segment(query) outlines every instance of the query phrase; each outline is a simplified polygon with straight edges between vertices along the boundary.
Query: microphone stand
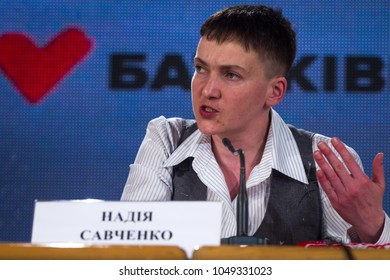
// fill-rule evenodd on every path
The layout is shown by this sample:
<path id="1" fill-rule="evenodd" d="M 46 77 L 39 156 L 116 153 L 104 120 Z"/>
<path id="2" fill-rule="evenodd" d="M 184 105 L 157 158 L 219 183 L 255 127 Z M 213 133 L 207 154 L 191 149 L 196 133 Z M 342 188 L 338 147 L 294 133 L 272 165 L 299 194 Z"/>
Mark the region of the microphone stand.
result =
<path id="1" fill-rule="evenodd" d="M 229 139 L 223 138 L 223 143 L 235 156 L 239 155 L 240 159 L 240 182 L 239 189 L 237 197 L 237 210 L 236 214 L 237 226 L 237 232 L 236 236 L 221 239 L 221 244 L 240 245 L 266 245 L 269 240 L 253 236 L 248 236 L 248 198 L 246 186 L 246 176 L 245 157 L 242 149 L 236 150 L 232 145 Z"/>
<path id="2" fill-rule="evenodd" d="M 248 198 L 246 186 L 246 176 L 245 157 L 243 152 L 242 149 L 237 150 L 240 158 L 240 182 L 239 191 L 237 197 L 237 217 L 240 217 L 240 219 L 237 219 L 237 235 L 240 236 L 247 236 L 248 232 Z"/>

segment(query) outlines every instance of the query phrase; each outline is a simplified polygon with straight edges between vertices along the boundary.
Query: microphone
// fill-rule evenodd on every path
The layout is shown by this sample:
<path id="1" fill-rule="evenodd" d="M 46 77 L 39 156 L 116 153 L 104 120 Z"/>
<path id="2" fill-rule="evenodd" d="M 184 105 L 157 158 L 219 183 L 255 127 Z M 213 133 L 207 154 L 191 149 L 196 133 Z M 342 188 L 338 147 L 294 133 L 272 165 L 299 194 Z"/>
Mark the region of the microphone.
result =
<path id="1" fill-rule="evenodd" d="M 240 182 L 239 191 L 237 197 L 237 236 L 247 236 L 248 230 L 248 199 L 246 187 L 246 176 L 245 157 L 242 149 L 236 150 L 233 146 L 228 138 L 223 138 L 222 142 L 235 156 L 239 155 L 240 159 Z"/>
<path id="2" fill-rule="evenodd" d="M 239 154 L 237 150 L 235 150 L 235 149 L 231 143 L 231 141 L 227 138 L 223 138 L 222 141 L 225 146 L 236 156 Z"/>
<path id="3" fill-rule="evenodd" d="M 237 232 L 236 236 L 221 239 L 221 244 L 251 245 L 258 244 L 267 244 L 267 239 L 264 239 L 252 236 L 248 236 L 248 198 L 246 186 L 246 174 L 245 159 L 244 152 L 240 149 L 236 150 L 233 146 L 228 138 L 223 138 L 222 142 L 235 156 L 239 155 L 240 159 L 240 182 L 239 189 L 237 197 L 237 210 L 236 214 L 237 226 Z"/>

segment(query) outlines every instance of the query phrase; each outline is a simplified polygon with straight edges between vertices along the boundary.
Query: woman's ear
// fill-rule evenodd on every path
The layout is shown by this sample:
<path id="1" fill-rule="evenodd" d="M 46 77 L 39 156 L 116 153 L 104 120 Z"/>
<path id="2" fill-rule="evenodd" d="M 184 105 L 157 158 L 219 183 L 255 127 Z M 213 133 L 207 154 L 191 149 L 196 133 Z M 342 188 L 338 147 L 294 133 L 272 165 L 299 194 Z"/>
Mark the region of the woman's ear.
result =
<path id="1" fill-rule="evenodd" d="M 282 100 L 287 89 L 287 81 L 285 77 L 274 77 L 270 82 L 271 90 L 270 88 L 270 93 L 266 101 L 266 104 L 271 107 L 276 105 Z"/>

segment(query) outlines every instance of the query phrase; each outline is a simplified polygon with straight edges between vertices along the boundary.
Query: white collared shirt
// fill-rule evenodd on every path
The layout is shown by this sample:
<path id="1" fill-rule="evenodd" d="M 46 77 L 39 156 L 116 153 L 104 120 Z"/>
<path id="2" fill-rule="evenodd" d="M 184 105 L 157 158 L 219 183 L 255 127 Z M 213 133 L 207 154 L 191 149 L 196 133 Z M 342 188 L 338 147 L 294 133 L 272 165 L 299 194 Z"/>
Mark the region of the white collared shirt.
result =
<path id="1" fill-rule="evenodd" d="M 203 134 L 198 130 L 191 134 L 180 146 L 176 147 L 180 138 L 184 120 L 179 118 L 171 118 L 159 117 L 149 122 L 145 137 L 140 147 L 134 163 L 130 167 L 130 172 L 122 196 L 121 200 L 152 201 L 171 200 L 172 190 L 172 167 L 189 157 L 193 157 L 193 168 L 202 182 L 208 187 L 207 200 L 212 201 L 221 201 L 223 205 L 221 238 L 229 237 L 236 235 L 236 200 L 232 201 L 222 172 L 219 167 L 212 151 L 211 142 L 211 137 Z M 300 182 L 307 184 L 307 177 L 297 145 L 290 130 L 276 111 L 272 110 L 271 124 L 261 162 L 253 169 L 246 183 L 248 194 L 249 211 L 248 226 L 249 234 L 253 235 L 263 220 L 270 192 L 270 175 L 273 168 Z M 347 232 L 351 225 L 344 221 L 332 207 L 326 195 L 320 188 L 324 221 L 325 235 L 338 239 L 343 242 L 351 242 Z M 381 244 L 390 242 L 390 225 L 388 216 L 386 215 L 385 229 L 377 243 Z M 318 141 L 324 141 L 331 145 L 330 138 L 315 133 L 313 140 L 313 150 L 317 149 Z M 362 166 L 359 156 L 353 149 L 349 148 L 357 162 Z"/>

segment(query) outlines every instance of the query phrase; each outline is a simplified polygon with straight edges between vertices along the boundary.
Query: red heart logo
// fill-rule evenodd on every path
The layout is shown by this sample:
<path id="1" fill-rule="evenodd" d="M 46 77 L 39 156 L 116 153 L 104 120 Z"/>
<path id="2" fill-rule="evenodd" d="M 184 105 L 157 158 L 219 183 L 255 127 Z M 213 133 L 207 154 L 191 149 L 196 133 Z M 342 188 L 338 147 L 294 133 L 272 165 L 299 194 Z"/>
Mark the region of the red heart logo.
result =
<path id="1" fill-rule="evenodd" d="M 29 102 L 34 104 L 39 102 L 57 83 L 67 75 L 74 66 L 80 62 L 82 58 L 88 54 L 92 47 L 92 41 L 80 30 L 76 28 L 70 28 L 60 33 L 45 46 L 41 48 L 36 46 L 34 42 L 24 34 L 18 33 L 8 33 L 0 36 L 0 67 L 15 86 Z"/>

